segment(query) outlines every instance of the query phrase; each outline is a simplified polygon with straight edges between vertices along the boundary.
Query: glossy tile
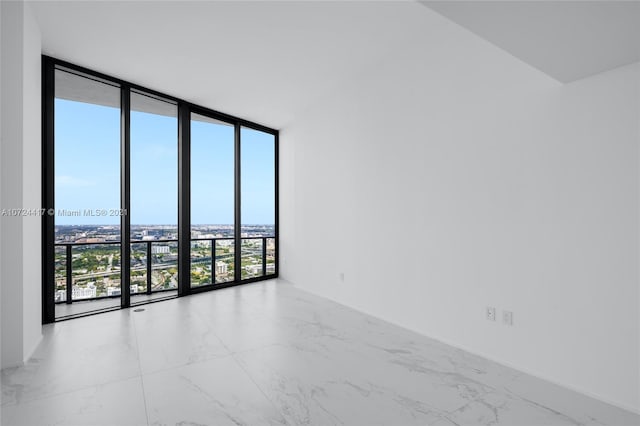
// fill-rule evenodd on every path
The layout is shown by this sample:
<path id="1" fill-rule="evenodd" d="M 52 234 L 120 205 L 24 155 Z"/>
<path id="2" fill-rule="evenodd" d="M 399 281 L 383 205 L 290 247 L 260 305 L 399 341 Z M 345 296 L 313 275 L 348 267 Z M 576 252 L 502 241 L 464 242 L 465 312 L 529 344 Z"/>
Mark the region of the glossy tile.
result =
<path id="1" fill-rule="evenodd" d="M 624 410 L 617 409 L 608 404 L 535 377 L 523 373 L 518 379 L 511 382 L 506 386 L 505 394 L 541 408 L 546 411 L 550 411 L 569 419 L 577 424 L 592 425 L 640 426 L 640 416 Z"/>
<path id="2" fill-rule="evenodd" d="M 147 305 L 142 312 L 137 312 L 133 314 L 137 335 L 137 341 L 141 372 L 145 374 L 179 366 L 198 362 L 221 356 L 225 356 L 230 353 L 214 332 L 213 326 L 194 309 L 190 309 L 187 304 L 178 299 L 161 303 Z"/>
<path id="3" fill-rule="evenodd" d="M 102 425 L 106 426 L 121 425 L 127 425 L 138 426 L 147 424 L 141 379 L 139 377 L 102 385 L 89 387 L 83 389 L 54 396 L 14 405 L 9 405 L 2 408 L 1 424 L 8 426 L 23 426 L 72 425 L 85 426 Z"/>
<path id="4" fill-rule="evenodd" d="M 256 383 L 283 413 L 288 423 L 294 425 L 421 425 L 433 423 L 446 416 L 446 412 L 425 398 L 416 399 L 415 395 L 425 392 L 437 397 L 440 402 L 447 402 L 447 398 L 452 398 L 452 407 L 464 405 L 466 401 L 454 392 L 445 393 L 446 389 L 437 389 L 439 384 L 423 382 L 416 388 L 414 383 L 401 383 L 408 376 L 392 378 L 397 371 L 385 371 L 375 372 L 355 359 L 341 353 L 335 358 L 327 356 L 328 352 L 317 351 L 309 347 L 299 348 L 288 346 L 275 345 L 235 355 Z M 402 385 L 395 389 L 393 383 Z M 384 381 L 381 376 L 388 376 Z"/>
<path id="5" fill-rule="evenodd" d="M 285 282 L 271 281 L 246 285 L 143 306 L 144 311 L 124 310 L 55 324 L 44 328 L 44 339 L 32 358 L 24 367 L 2 370 L 2 425 L 43 424 L 264 425 L 425 425 L 444 426 L 477 425 L 540 426 L 545 425 L 640 426 L 639 416 L 417 334 L 298 289 Z"/>
<path id="6" fill-rule="evenodd" d="M 184 366 L 148 375 L 143 377 L 149 421 L 151 425 L 259 425 L 286 425 L 282 415 L 256 386 L 232 357 L 224 357 Z"/>
<path id="7" fill-rule="evenodd" d="M 139 376 L 140 372 L 135 331 L 128 311 L 118 311 L 49 325 L 44 328 L 43 339 L 30 360 L 22 367 L 2 370 L 2 388 L 3 404 L 14 402 L 18 403 Z"/>

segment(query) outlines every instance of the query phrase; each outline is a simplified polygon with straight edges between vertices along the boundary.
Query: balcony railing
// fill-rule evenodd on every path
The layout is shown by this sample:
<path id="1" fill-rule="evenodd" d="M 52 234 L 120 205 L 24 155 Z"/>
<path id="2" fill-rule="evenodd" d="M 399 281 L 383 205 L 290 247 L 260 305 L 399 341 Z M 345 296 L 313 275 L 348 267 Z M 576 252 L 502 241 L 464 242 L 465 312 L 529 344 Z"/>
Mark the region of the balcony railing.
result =
<path id="1" fill-rule="evenodd" d="M 217 265 L 218 259 L 216 253 L 217 243 L 224 241 L 234 241 L 234 237 L 200 238 L 191 240 L 191 245 L 209 242 L 210 250 L 207 256 L 194 257 L 191 253 L 191 265 L 206 265 L 210 267 L 211 283 L 190 284 L 192 288 L 204 285 L 218 285 L 227 282 L 238 282 L 255 277 L 275 274 L 275 236 L 241 237 L 240 255 L 242 268 L 239 272 L 233 268 L 236 251 L 235 246 L 232 253 L 224 257 L 233 259 L 230 263 L 233 273 L 226 281 L 223 276 L 217 280 Z M 112 256 L 117 255 L 118 260 L 114 268 L 113 256 L 109 262 L 110 266 L 103 271 L 88 271 L 84 274 L 74 276 L 73 247 L 121 245 L 121 241 L 102 241 L 100 242 L 55 242 L 56 249 L 64 247 L 64 268 L 58 268 L 60 256 L 56 254 L 56 298 L 55 303 L 65 303 L 70 304 L 74 302 L 95 300 L 120 297 L 123 289 L 122 282 L 120 282 L 119 291 L 112 294 L 91 296 L 86 290 L 82 292 L 76 287 L 77 293 L 85 293 L 80 296 L 74 298 L 74 282 L 80 279 L 88 279 L 100 277 L 121 276 L 120 250 L 113 250 Z M 132 295 L 149 295 L 169 291 L 175 291 L 177 287 L 177 280 L 175 285 L 153 287 L 153 271 L 164 270 L 178 267 L 177 254 L 177 239 L 159 239 L 155 240 L 130 240 L 132 256 L 141 250 L 133 247 L 144 245 L 144 251 L 146 258 L 143 266 L 137 266 L 131 265 L 131 273 L 130 285 L 135 285 L 133 281 L 134 272 L 146 271 L 146 290 L 139 292 L 131 292 Z M 154 253 L 153 247 L 161 244 L 169 249 L 168 253 Z M 167 261 L 154 262 L 154 254 L 158 257 L 169 253 L 171 260 Z M 64 297 L 58 298 L 60 287 L 58 278 L 64 279 Z M 255 263 L 256 252 L 260 253 L 261 262 Z M 259 241 L 261 244 L 250 244 L 251 241 Z M 170 244 L 176 244 L 174 253 Z M 272 244 L 267 244 L 269 239 Z M 59 272 L 63 270 L 64 275 Z"/>

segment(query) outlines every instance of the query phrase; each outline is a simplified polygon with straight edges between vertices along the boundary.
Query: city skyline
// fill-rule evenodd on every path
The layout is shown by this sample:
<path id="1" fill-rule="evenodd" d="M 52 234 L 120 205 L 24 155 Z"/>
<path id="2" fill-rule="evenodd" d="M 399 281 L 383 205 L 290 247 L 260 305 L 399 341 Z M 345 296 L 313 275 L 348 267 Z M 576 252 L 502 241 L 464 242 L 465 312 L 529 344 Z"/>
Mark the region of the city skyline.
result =
<path id="1" fill-rule="evenodd" d="M 121 254 L 120 227 L 116 225 L 58 225 L 56 229 L 55 268 L 55 303 L 66 303 L 69 296 L 72 301 L 85 301 L 108 297 L 120 297 L 123 288 Z M 191 227 L 190 270 L 191 287 L 229 282 L 236 278 L 247 279 L 275 273 L 275 227 L 271 225 L 247 225 L 242 228 L 242 237 L 239 246 L 240 269 L 236 272 L 236 242 L 233 237 L 234 225 L 196 225 Z M 177 289 L 179 277 L 178 272 L 178 236 L 177 227 L 170 225 L 131 225 L 130 275 L 129 282 L 131 295 L 146 294 Z"/>
<path id="2" fill-rule="evenodd" d="M 55 225 L 56 243 L 76 243 L 78 238 L 97 238 L 102 241 L 109 242 L 119 241 L 121 228 L 119 224 L 103 224 L 97 225 L 76 224 L 72 225 Z M 139 225 L 131 224 L 130 229 L 131 240 L 136 240 L 136 237 L 145 237 L 138 240 L 153 240 L 153 237 L 163 237 L 160 239 L 168 239 L 177 240 L 179 231 L 177 225 L 169 224 L 151 224 Z M 236 227 L 232 224 L 192 224 L 190 228 L 191 240 L 198 240 L 193 236 L 204 235 L 208 238 L 233 238 Z M 261 237 L 275 237 L 275 224 L 244 224 L 240 229 L 242 238 Z M 71 238 L 72 234 L 76 238 Z"/>

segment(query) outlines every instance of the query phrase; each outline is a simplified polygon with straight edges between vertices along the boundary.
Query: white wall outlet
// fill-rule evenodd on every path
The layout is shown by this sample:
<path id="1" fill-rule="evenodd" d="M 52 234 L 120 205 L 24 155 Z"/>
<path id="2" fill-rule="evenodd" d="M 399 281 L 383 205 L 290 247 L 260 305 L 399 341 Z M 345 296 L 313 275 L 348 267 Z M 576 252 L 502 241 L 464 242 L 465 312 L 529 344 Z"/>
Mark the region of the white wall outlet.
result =
<path id="1" fill-rule="evenodd" d="M 513 324 L 513 312 L 504 310 L 502 313 L 502 321 L 504 325 L 512 326 Z"/>
<path id="2" fill-rule="evenodd" d="M 491 321 L 495 321 L 496 319 L 496 311 L 495 307 L 487 307 L 486 310 L 486 319 Z"/>
<path id="3" fill-rule="evenodd" d="M 339 275 L 339 278 L 341 282 L 344 282 L 345 276 L 344 278 L 344 274 L 342 271 Z"/>

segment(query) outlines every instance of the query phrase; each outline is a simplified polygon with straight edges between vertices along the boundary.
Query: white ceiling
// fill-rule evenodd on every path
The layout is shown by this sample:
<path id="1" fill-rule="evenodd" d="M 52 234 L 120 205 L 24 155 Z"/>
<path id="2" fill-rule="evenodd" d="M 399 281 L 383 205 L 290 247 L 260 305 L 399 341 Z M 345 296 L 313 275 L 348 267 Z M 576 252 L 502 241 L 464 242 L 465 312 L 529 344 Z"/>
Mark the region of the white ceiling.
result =
<path id="1" fill-rule="evenodd" d="M 434 10 L 557 79 L 565 82 L 640 60 L 640 3 L 596 2 L 518 2 L 450 1 L 446 2 L 388 1 L 234 1 L 54 1 L 29 1 L 40 25 L 44 53 L 214 109 L 276 128 L 283 128 L 329 89 L 377 64 L 391 52 L 409 42 L 436 43 L 439 18 Z"/>
<path id="2" fill-rule="evenodd" d="M 31 3 L 42 32 L 43 53 L 208 107 L 276 128 L 282 128 L 330 87 L 373 65 L 387 53 L 412 37 L 412 28 L 420 29 L 423 18 L 431 13 L 416 2 L 233 2 L 211 1 L 187 2 L 158 1 L 124 2 L 102 1 L 44 1 Z"/>
<path id="3" fill-rule="evenodd" d="M 640 1 L 605 1 L 421 1 L 424 5 L 464 27 L 559 81 L 567 83 L 614 68 L 640 61 Z"/>

